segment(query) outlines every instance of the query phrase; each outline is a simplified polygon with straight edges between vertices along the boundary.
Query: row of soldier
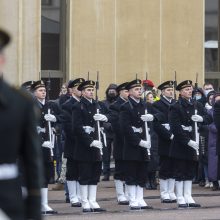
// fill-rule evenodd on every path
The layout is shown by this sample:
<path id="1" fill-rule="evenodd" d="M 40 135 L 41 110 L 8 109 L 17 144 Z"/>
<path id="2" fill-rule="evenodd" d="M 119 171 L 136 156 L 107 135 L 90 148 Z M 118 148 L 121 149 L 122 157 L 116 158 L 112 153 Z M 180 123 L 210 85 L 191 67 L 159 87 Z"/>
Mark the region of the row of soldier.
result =
<path id="1" fill-rule="evenodd" d="M 137 79 L 130 82 L 121 84 L 117 88 L 118 98 L 114 103 L 110 105 L 108 110 L 105 105 L 101 102 L 94 100 L 94 90 L 95 82 L 79 78 L 72 81 L 69 85 L 72 90 L 72 96 L 62 106 L 62 114 L 57 112 L 51 102 L 45 103 L 46 93 L 46 87 L 43 81 L 34 82 L 31 86 L 31 90 L 38 101 L 42 114 L 41 123 L 38 128 L 39 133 L 42 138 L 42 145 L 45 157 L 45 170 L 47 171 L 45 177 L 45 187 L 42 191 L 42 211 L 46 214 L 56 213 L 47 205 L 47 185 L 49 181 L 52 163 L 51 158 L 51 151 L 53 144 L 48 139 L 45 123 L 52 122 L 50 123 L 58 122 L 62 123 L 66 134 L 64 155 L 67 159 L 67 167 L 66 178 L 72 207 L 78 207 L 82 205 L 83 212 L 101 212 L 105 210 L 100 207 L 96 200 L 97 187 L 102 169 L 102 154 L 106 144 L 106 139 L 103 127 L 103 123 L 110 122 L 114 133 L 114 145 L 113 154 L 115 161 L 115 172 L 114 177 L 118 204 L 129 205 L 131 210 L 144 209 L 149 209 L 153 207 L 147 205 L 143 198 L 143 189 L 145 185 L 148 165 L 150 160 L 151 139 L 151 135 L 154 131 L 159 135 L 158 151 L 160 158 L 160 170 L 159 174 L 160 182 L 161 203 L 170 203 L 177 202 L 179 207 L 201 207 L 193 199 L 191 195 L 192 181 L 196 172 L 199 144 L 195 138 L 195 124 L 200 123 L 207 124 L 213 121 L 207 114 L 203 106 L 192 99 L 193 86 L 190 80 L 184 81 L 177 85 L 176 89 L 180 94 L 178 101 L 173 99 L 174 86 L 172 81 L 165 82 L 157 87 L 161 92 L 160 100 L 156 102 L 152 105 L 142 100 L 142 81 Z M 176 185 L 176 194 L 173 190 Z"/>
<path id="2" fill-rule="evenodd" d="M 22 92 L 14 92 L 1 78 L 0 82 L 1 134 L 1 149 L 0 174 L 1 194 L 0 207 L 13 219 L 24 219 L 24 210 L 21 203 L 19 190 L 20 184 L 15 160 L 19 157 L 19 161 L 23 182 L 23 193 L 25 197 L 25 186 L 27 190 L 27 218 L 40 219 L 38 212 L 39 199 L 41 198 L 41 214 L 57 214 L 48 204 L 48 185 L 53 165 L 53 149 L 55 141 L 54 128 L 55 124 L 62 123 L 66 135 L 65 146 L 67 162 L 67 170 L 66 177 L 72 206 L 82 206 L 82 211 L 86 213 L 106 211 L 96 202 L 97 186 L 100 178 L 102 167 L 102 154 L 106 144 L 103 124 L 110 121 L 114 134 L 115 183 L 118 205 L 129 205 L 131 210 L 152 209 L 145 201 L 143 195 L 143 188 L 146 181 L 147 169 L 151 155 L 151 134 L 156 131 L 159 137 L 160 173 L 160 186 L 161 202 L 166 203 L 177 202 L 178 207 L 184 208 L 191 207 L 200 207 L 192 197 L 192 180 L 195 176 L 199 147 L 198 138 L 199 132 L 197 128 L 201 124 L 208 124 L 212 122 L 212 118 L 208 115 L 203 106 L 192 98 L 192 81 L 188 80 L 179 83 L 175 89 L 181 94 L 178 100 L 173 100 L 174 85 L 173 81 L 164 82 L 157 88 L 161 90 L 161 99 L 152 105 L 142 100 L 142 82 L 138 79 L 121 84 L 117 88 L 119 95 L 116 101 L 108 109 L 99 101 L 94 99 L 94 81 L 80 78 L 71 81 L 72 95 L 63 105 L 61 112 L 55 102 L 46 101 L 46 87 L 44 81 L 31 82 L 31 91 L 35 100 L 35 104 Z M 0 31 L 0 52 L 8 43 L 10 39 L 7 33 Z M 37 129 L 43 157 L 43 162 L 39 165 L 40 152 L 37 142 L 33 141 L 35 136 Z M 40 117 L 37 128 L 34 128 L 35 122 L 33 111 L 37 106 Z M 40 169 L 44 171 L 43 184 L 40 183 Z M 0 53 L 0 64 L 4 63 L 4 55 Z M 39 185 L 41 189 L 41 197 L 38 193 Z M 218 100 L 219 94 L 214 96 Z"/>

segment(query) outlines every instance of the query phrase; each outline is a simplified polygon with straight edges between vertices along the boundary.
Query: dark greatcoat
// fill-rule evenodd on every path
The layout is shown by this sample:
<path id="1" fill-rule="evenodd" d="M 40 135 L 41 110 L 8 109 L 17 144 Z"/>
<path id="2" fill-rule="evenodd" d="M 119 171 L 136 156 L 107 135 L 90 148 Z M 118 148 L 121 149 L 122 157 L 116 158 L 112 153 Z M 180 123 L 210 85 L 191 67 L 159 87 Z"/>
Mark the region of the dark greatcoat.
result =
<path id="1" fill-rule="evenodd" d="M 36 109 L 34 110 L 34 104 L 31 97 L 25 93 L 14 89 L 0 79 L 0 141 L 1 139 L 0 148 L 0 166 L 4 164 L 16 164 L 18 157 L 24 167 L 24 174 L 26 177 L 26 184 L 28 192 L 26 201 L 22 200 L 21 187 L 21 183 L 19 178 L 0 180 L 0 208 L 12 219 L 20 220 L 21 219 L 41 219 L 41 208 L 40 189 L 42 185 L 42 161 L 41 148 L 36 130 L 36 125 L 37 121 L 36 116 Z"/>
<path id="2" fill-rule="evenodd" d="M 177 159 L 188 160 L 197 160 L 196 151 L 192 148 L 188 146 L 188 142 L 191 140 L 195 140 L 194 129 L 194 125 L 195 123 L 191 120 L 191 116 L 194 115 L 195 111 L 194 102 L 196 101 L 191 100 L 190 102 L 185 99 L 180 97 L 178 101 L 175 104 L 171 105 L 169 115 L 169 119 L 171 131 L 174 135 L 174 138 L 172 143 L 170 152 L 170 156 Z M 203 121 L 202 123 L 203 125 L 211 123 L 212 119 L 211 118 L 207 113 L 201 103 L 197 102 L 198 115 L 202 116 L 203 117 Z M 192 126 L 192 130 L 191 132 L 183 130 L 182 125 L 189 127 L 187 126 Z"/>
<path id="3" fill-rule="evenodd" d="M 173 98 L 170 104 L 162 95 L 160 100 L 153 103 L 153 107 L 158 110 L 162 115 L 163 113 L 163 120 L 159 122 L 160 121 L 156 121 L 154 124 L 154 128 L 158 135 L 158 152 L 159 156 L 169 156 L 171 142 L 170 138 L 172 134 L 170 130 L 166 129 L 162 124 L 169 124 L 169 121 L 168 116 L 170 105 L 175 103 L 175 101 Z"/>
<path id="4" fill-rule="evenodd" d="M 144 123 L 141 119 L 140 117 L 145 114 L 145 109 L 147 109 L 149 114 L 154 114 L 155 119 L 157 118 L 154 110 L 151 104 L 147 103 L 146 103 L 142 100 L 138 103 L 131 98 L 129 96 L 128 102 L 125 103 L 121 106 L 119 119 L 120 121 L 120 126 L 124 136 L 123 157 L 124 160 L 137 161 L 148 161 L 149 159 L 147 151 L 148 150 L 144 148 L 139 146 L 140 141 L 142 140 L 146 140 Z M 144 132 L 140 133 L 134 132 L 134 131 L 131 126 L 138 128 L 142 128 Z M 150 132 L 154 131 L 153 130 L 152 122 L 148 122 L 148 128 L 150 128 Z"/>
<path id="5" fill-rule="evenodd" d="M 113 147 L 114 145 L 113 152 L 113 156 L 115 160 L 122 160 L 123 150 L 123 144 L 124 138 L 123 140 L 123 135 L 120 128 L 119 118 L 120 108 L 123 103 L 127 102 L 120 97 L 118 97 L 116 101 L 111 105 L 110 106 L 109 119 L 111 123 L 112 128 L 114 133 L 114 142 Z"/>
<path id="6" fill-rule="evenodd" d="M 64 131 L 66 136 L 64 146 L 64 157 L 74 159 L 74 153 L 76 145 L 76 138 L 73 132 L 72 131 L 73 126 L 72 123 L 72 109 L 74 105 L 74 104 L 78 102 L 74 97 L 70 97 L 62 106 L 62 122 Z"/>
<path id="7" fill-rule="evenodd" d="M 85 98 L 83 96 L 78 104 L 77 102 L 73 107 L 73 115 L 72 113 L 73 121 L 73 131 L 76 135 L 76 149 L 75 154 L 76 158 L 75 159 L 79 161 L 101 161 L 102 159 L 99 149 L 94 147 L 90 147 L 90 145 L 93 141 L 94 140 L 98 140 L 97 129 L 97 123 L 93 118 L 94 114 L 98 113 L 97 112 L 97 108 L 99 108 L 100 112 L 101 113 L 105 113 L 105 110 L 103 106 L 99 101 L 98 105 L 94 99 L 92 103 Z M 95 132 L 92 132 L 89 134 L 84 131 L 83 126 L 89 126 L 93 128 L 95 128 Z"/>

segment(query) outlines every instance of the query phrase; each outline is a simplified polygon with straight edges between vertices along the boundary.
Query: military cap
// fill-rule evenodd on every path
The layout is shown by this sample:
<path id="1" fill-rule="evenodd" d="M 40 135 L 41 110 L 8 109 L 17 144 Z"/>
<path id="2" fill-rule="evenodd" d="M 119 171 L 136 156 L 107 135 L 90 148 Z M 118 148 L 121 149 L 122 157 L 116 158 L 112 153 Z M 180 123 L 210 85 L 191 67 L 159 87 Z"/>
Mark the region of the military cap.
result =
<path id="1" fill-rule="evenodd" d="M 189 87 L 193 86 L 192 85 L 192 81 L 190 80 L 186 80 L 182 82 L 177 85 L 176 90 L 179 91 L 184 88 Z"/>
<path id="2" fill-rule="evenodd" d="M 20 86 L 23 88 L 30 88 L 32 84 L 36 83 L 33 81 L 27 81 L 25 82 Z"/>
<path id="3" fill-rule="evenodd" d="M 68 88 L 72 88 L 78 86 L 82 83 L 86 81 L 82 78 L 77 78 L 77 79 L 69 81 L 68 86 Z"/>
<path id="4" fill-rule="evenodd" d="M 158 89 L 161 90 L 168 88 L 173 88 L 174 84 L 174 82 L 172 81 L 167 81 L 163 83 L 158 86 Z"/>
<path id="5" fill-rule="evenodd" d="M 136 87 L 141 87 L 141 80 L 140 79 L 136 79 L 134 80 L 130 82 L 129 81 L 125 88 L 126 89 L 128 90 L 133 88 Z"/>
<path id="6" fill-rule="evenodd" d="M 92 86 L 92 89 L 95 85 L 95 82 L 91 80 L 88 80 L 83 82 L 78 86 L 78 90 L 81 91 L 87 88 L 91 88 Z"/>
<path id="7" fill-rule="evenodd" d="M 124 82 L 126 83 L 123 83 L 117 86 L 116 90 L 118 93 L 122 90 L 126 90 L 126 86 L 128 85 L 128 82 Z"/>
<path id="8" fill-rule="evenodd" d="M 46 86 L 43 80 L 41 80 L 34 82 L 31 86 L 31 90 L 33 91 L 41 87 L 46 87 Z"/>
<path id="9" fill-rule="evenodd" d="M 10 39 L 9 35 L 7 33 L 2 30 L 0 30 L 0 51 L 9 43 Z"/>
<path id="10" fill-rule="evenodd" d="M 154 87 L 154 85 L 152 81 L 150 80 L 143 80 L 143 82 L 142 83 L 147 85 L 149 87 Z"/>

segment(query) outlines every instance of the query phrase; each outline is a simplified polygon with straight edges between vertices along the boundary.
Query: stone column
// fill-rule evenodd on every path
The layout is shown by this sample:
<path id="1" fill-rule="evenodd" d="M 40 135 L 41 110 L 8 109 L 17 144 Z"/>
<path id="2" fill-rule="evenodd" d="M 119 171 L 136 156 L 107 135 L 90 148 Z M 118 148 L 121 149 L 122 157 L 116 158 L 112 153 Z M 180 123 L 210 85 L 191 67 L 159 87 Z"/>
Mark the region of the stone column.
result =
<path id="1" fill-rule="evenodd" d="M 41 1 L 37 0 L 0 0 L 0 28 L 4 29 L 10 33 L 12 40 L 10 46 L 6 49 L 7 63 L 4 72 L 4 78 L 14 85 L 19 85 L 23 82 L 29 80 L 35 80 L 39 79 L 41 50 Z"/>

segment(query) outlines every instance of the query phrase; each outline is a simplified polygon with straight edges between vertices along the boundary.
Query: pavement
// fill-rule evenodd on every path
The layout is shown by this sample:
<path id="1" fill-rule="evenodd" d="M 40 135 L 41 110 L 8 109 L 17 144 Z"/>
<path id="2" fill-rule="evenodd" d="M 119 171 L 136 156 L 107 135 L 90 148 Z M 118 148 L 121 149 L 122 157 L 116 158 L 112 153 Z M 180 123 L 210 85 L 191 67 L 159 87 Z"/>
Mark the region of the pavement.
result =
<path id="1" fill-rule="evenodd" d="M 54 209 L 58 211 L 58 215 L 47 216 L 43 219 L 50 220 L 68 220 L 72 219 L 83 220 L 143 220 L 151 219 L 156 220 L 177 220 L 184 219 L 191 220 L 189 219 L 211 220 L 215 220 L 220 219 L 220 191 L 213 191 L 209 188 L 201 187 L 197 185 L 193 185 L 193 197 L 196 202 L 201 204 L 202 208 L 194 208 L 178 209 L 176 204 L 162 204 L 160 201 L 159 190 L 144 190 L 144 194 L 145 200 L 149 206 L 153 206 L 154 209 L 152 210 L 130 211 L 128 206 L 120 206 L 117 204 L 115 191 L 114 184 L 113 180 L 105 182 L 100 182 L 98 186 L 97 199 L 99 205 L 107 210 L 107 212 L 99 214 L 95 213 L 91 214 L 83 214 L 81 208 L 76 208 L 70 207 L 70 203 L 65 203 L 64 191 L 52 191 L 53 184 L 49 186 L 49 205 Z"/>

